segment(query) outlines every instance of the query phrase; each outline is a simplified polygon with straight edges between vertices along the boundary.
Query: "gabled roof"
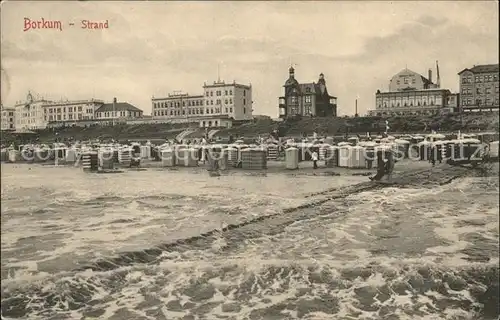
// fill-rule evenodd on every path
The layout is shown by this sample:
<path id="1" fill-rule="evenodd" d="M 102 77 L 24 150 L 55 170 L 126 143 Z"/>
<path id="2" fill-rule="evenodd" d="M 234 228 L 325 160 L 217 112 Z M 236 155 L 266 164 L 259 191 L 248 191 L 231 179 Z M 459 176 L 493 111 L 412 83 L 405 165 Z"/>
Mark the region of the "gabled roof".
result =
<path id="1" fill-rule="evenodd" d="M 458 75 L 459 75 L 467 71 L 469 71 L 473 73 L 485 73 L 498 72 L 500 71 L 499 66 L 499 64 L 490 64 L 486 65 L 479 65 L 475 66 L 472 68 L 466 68 L 459 72 Z"/>
<path id="2" fill-rule="evenodd" d="M 96 112 L 102 112 L 123 111 L 129 111 L 142 112 L 142 110 L 126 102 L 117 102 L 114 107 L 113 104 L 114 103 L 110 103 L 104 104 L 97 109 Z"/>

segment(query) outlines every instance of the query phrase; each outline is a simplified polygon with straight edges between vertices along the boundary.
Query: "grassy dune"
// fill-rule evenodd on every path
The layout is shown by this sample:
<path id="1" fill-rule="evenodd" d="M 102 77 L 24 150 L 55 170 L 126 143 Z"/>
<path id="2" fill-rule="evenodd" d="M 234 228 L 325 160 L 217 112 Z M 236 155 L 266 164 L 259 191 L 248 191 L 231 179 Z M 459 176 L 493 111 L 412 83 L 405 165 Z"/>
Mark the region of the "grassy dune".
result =
<path id="1" fill-rule="evenodd" d="M 470 114 L 461 116 L 456 114 L 452 114 L 440 117 L 425 117 L 421 116 L 384 118 L 378 117 L 342 118 L 315 118 L 291 119 L 281 122 L 275 122 L 270 119 L 262 119 L 231 128 L 218 131 L 215 136 L 224 137 L 232 136 L 236 138 L 241 137 L 255 137 L 259 135 L 266 135 L 277 129 L 280 136 L 299 136 L 303 134 L 310 135 L 315 132 L 320 135 L 327 135 L 362 134 L 369 132 L 375 134 L 385 132 L 385 120 L 389 120 L 390 132 L 402 133 L 409 132 L 452 131 L 462 130 L 462 132 L 491 131 L 498 131 L 499 123 L 498 113 L 490 114 Z M 105 140 L 112 138 L 116 140 L 139 139 L 171 139 L 188 128 L 197 129 L 192 133 L 188 135 L 187 139 L 201 138 L 206 131 L 201 128 L 197 128 L 197 124 L 143 124 L 131 125 L 119 124 L 114 126 L 73 127 L 41 130 L 37 131 L 36 137 L 42 142 L 53 142 L 56 138 L 62 140 L 68 139 L 83 140 L 100 138 Z M 1 139 L 3 144 L 15 141 L 16 137 L 9 133 L 2 133 Z"/>

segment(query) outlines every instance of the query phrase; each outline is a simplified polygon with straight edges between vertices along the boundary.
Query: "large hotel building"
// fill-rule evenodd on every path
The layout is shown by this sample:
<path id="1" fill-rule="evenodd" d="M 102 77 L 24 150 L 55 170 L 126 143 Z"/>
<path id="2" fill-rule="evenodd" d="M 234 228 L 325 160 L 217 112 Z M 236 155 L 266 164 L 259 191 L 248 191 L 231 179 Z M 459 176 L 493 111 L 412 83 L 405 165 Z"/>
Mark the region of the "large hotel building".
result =
<path id="1" fill-rule="evenodd" d="M 94 99 L 80 100 L 51 101 L 40 98 L 28 93 L 26 100 L 18 103 L 10 109 L 14 115 L 13 120 L 15 129 L 43 129 L 49 126 L 72 125 L 82 122 L 89 121 L 99 121 L 104 124 L 111 121 L 140 118 L 143 116 L 143 111 L 125 102 L 117 102 L 115 97 L 113 103 L 106 103 L 102 100 Z M 2 131 L 4 126 L 3 118 L 4 114 L 2 110 Z"/>
<path id="2" fill-rule="evenodd" d="M 478 65 L 471 68 L 467 68 L 458 73 L 460 80 L 460 92 L 461 96 L 460 103 L 460 110 L 465 112 L 478 111 L 499 111 L 499 64 L 491 64 L 487 65 Z"/>
<path id="3" fill-rule="evenodd" d="M 231 127 L 233 121 L 252 120 L 252 87 L 235 83 L 226 83 L 220 80 L 209 84 L 204 83 L 202 95 L 176 94 L 170 94 L 166 97 L 159 98 L 155 97 L 152 98 L 152 116 L 153 120 L 167 120 L 173 122 L 198 122 L 200 127 Z"/>
<path id="4" fill-rule="evenodd" d="M 382 116 L 393 115 L 403 116 L 408 115 L 427 115 L 447 113 L 457 111 L 458 105 L 459 95 L 451 92 L 450 90 L 440 88 L 440 81 L 439 68 L 436 62 L 437 74 L 436 84 L 433 82 L 431 69 L 429 69 L 427 78 L 413 71 L 406 68 L 394 75 L 389 82 L 389 90 L 386 92 L 376 91 L 376 109 L 369 112 L 372 115 Z"/>

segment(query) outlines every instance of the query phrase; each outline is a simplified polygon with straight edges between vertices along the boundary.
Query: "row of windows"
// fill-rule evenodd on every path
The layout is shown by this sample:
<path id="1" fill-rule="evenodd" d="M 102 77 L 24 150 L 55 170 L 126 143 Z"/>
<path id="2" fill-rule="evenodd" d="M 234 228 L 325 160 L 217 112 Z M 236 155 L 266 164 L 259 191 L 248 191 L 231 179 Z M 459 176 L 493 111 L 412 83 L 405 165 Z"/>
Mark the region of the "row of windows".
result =
<path id="1" fill-rule="evenodd" d="M 485 106 L 492 105 L 499 105 L 499 100 L 498 98 L 493 101 L 493 99 L 488 98 L 484 100 L 484 104 L 482 99 L 476 99 L 475 103 L 474 104 L 472 99 L 463 99 L 462 101 L 462 105 L 479 105 L 477 106 L 483 105 L 487 105 Z"/>
<path id="2" fill-rule="evenodd" d="M 44 109 L 44 111 L 46 114 L 48 109 L 48 113 L 66 113 L 66 107 L 61 107 L 63 108 L 54 108 Z M 67 111 L 70 112 L 82 112 L 82 107 L 68 107 Z M 91 107 L 90 109 L 85 109 L 85 113 L 94 113 L 94 111 Z"/>
<path id="3" fill-rule="evenodd" d="M 212 127 L 212 121 L 203 121 L 202 126 L 205 127 Z M 218 126 L 218 121 L 216 120 L 213 122 L 213 126 L 216 127 Z"/>
<path id="4" fill-rule="evenodd" d="M 475 83 L 488 82 L 494 82 L 498 81 L 498 74 L 490 74 L 492 75 L 476 76 L 474 77 L 474 81 Z M 462 83 L 473 83 L 472 80 L 472 76 L 469 76 L 465 77 L 465 75 L 462 79 Z"/>
<path id="5" fill-rule="evenodd" d="M 424 110 L 426 111 L 422 111 L 402 112 L 382 112 L 372 113 L 375 114 L 378 116 L 385 116 L 390 115 L 394 116 L 413 115 L 434 115 L 439 113 L 439 111 L 437 110 Z"/>
<path id="6" fill-rule="evenodd" d="M 73 114 L 68 114 L 68 117 L 66 117 L 66 115 L 61 116 L 63 115 L 57 114 L 59 115 L 49 115 L 48 118 L 46 114 L 44 117 L 44 120 L 47 121 L 55 121 L 74 120 L 81 120 L 83 119 L 83 115 L 81 114 L 75 115 L 75 117 L 73 117 Z"/>
<path id="7" fill-rule="evenodd" d="M 222 96 L 224 92 L 225 97 L 226 96 L 232 96 L 233 94 L 233 92 L 231 88 L 230 90 L 226 90 L 206 91 L 205 94 L 206 97 L 213 96 L 215 91 L 215 96 Z M 246 96 L 246 90 L 243 90 L 243 96 Z"/>
<path id="8" fill-rule="evenodd" d="M 476 94 L 491 94 L 492 92 L 492 88 L 488 87 L 486 88 L 480 88 L 476 88 Z M 463 88 L 462 90 L 462 94 L 465 95 L 471 95 L 472 93 L 472 88 Z M 495 89 L 496 94 L 500 92 L 500 90 L 497 86 Z"/>
<path id="9" fill-rule="evenodd" d="M 200 109 L 196 108 L 198 109 L 188 109 L 186 114 L 186 110 L 157 110 L 153 112 L 154 117 L 155 116 L 166 116 L 171 115 L 169 116 L 189 115 L 193 115 L 214 114 L 221 113 L 221 108 L 215 108 L 206 109 L 206 114 L 204 110 L 205 109 L 200 108 Z M 233 112 L 233 108 L 231 107 L 227 107 L 224 109 L 226 114 L 228 113 L 232 113 Z M 246 111 L 246 108 L 243 108 L 243 112 L 245 115 Z"/>
<path id="10" fill-rule="evenodd" d="M 10 111 L 9 112 L 5 111 L 4 111 L 2 115 L 4 116 L 8 116 L 7 115 L 12 117 L 13 115 L 14 117 L 14 112 Z"/>
<path id="11" fill-rule="evenodd" d="M 216 97 L 217 96 L 222 96 L 223 91 L 225 95 L 233 95 L 233 91 L 231 90 L 226 90 L 224 91 L 220 90 L 215 91 Z M 206 91 L 205 95 L 208 97 L 209 96 L 213 96 L 214 92 L 214 91 Z M 244 90 L 243 94 L 246 95 L 246 91 Z"/>
<path id="12" fill-rule="evenodd" d="M 181 102 L 162 102 L 154 103 L 153 105 L 153 109 L 176 107 L 186 106 L 186 101 Z M 203 100 L 189 101 L 188 99 L 187 104 L 187 106 L 202 106 L 204 105 Z M 234 99 L 230 98 L 224 100 L 224 104 L 228 105 L 229 104 L 233 104 L 233 100 Z M 207 100 L 205 105 L 214 105 L 214 100 Z M 219 105 L 223 104 L 221 99 L 217 99 L 216 101 L 215 99 L 215 105 Z M 246 105 L 246 99 L 243 99 L 243 105 Z"/>
<path id="13" fill-rule="evenodd" d="M 405 77 L 403 81 L 404 81 L 404 84 L 409 84 L 409 79 Z M 416 83 L 416 79 L 414 78 L 413 77 L 411 83 L 414 84 Z M 397 80 L 397 84 L 400 85 L 400 80 Z"/>
<path id="14" fill-rule="evenodd" d="M 295 96 L 291 96 L 290 99 L 290 103 L 293 104 L 298 104 L 298 97 Z M 305 103 L 311 103 L 312 101 L 312 97 L 310 96 L 305 96 Z"/>
<path id="15" fill-rule="evenodd" d="M 300 114 L 299 108 L 297 107 L 290 107 L 289 110 L 288 114 L 291 115 L 296 115 Z M 312 115 L 312 107 L 310 106 L 306 106 L 304 109 L 304 114 L 302 115 L 310 116 L 308 115 Z"/>
<path id="16" fill-rule="evenodd" d="M 408 104 L 408 102 L 404 102 L 403 105 L 405 107 L 412 107 L 414 106 L 413 102 L 410 101 Z M 389 105 L 392 107 L 401 107 L 401 103 L 399 102 L 395 103 L 393 102 Z M 418 100 L 416 106 L 427 106 L 427 102 L 425 101 L 422 103 L 419 101 Z M 434 102 L 432 99 L 429 103 L 429 106 L 434 106 Z M 386 103 L 382 104 L 384 108 L 388 108 L 388 104 Z M 378 104 L 378 108 L 381 108 L 382 106 L 381 104 Z"/>
<path id="17" fill-rule="evenodd" d="M 140 112 L 130 111 L 111 111 L 109 112 L 101 112 L 97 113 L 97 117 L 101 118 L 102 117 L 104 116 L 105 118 L 110 117 L 119 117 L 132 116 L 136 117 L 140 116 Z"/>
<path id="18" fill-rule="evenodd" d="M 159 102 L 153 103 L 153 108 L 157 108 L 174 107 L 186 106 L 187 103 L 187 106 L 203 106 L 203 100 L 188 100 L 186 101 L 181 101 L 183 102 L 178 101 L 170 102 Z"/>

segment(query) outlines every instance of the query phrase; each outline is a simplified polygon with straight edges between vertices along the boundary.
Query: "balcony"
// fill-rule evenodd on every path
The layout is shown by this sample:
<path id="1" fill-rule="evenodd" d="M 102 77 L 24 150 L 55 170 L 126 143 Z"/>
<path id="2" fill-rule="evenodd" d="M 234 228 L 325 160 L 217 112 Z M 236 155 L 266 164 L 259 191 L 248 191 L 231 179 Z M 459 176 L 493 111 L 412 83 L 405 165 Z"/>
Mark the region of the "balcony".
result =
<path id="1" fill-rule="evenodd" d="M 286 102 L 285 97 L 279 97 L 279 106 L 285 106 L 286 104 Z"/>

